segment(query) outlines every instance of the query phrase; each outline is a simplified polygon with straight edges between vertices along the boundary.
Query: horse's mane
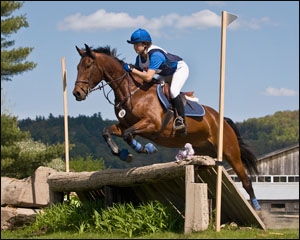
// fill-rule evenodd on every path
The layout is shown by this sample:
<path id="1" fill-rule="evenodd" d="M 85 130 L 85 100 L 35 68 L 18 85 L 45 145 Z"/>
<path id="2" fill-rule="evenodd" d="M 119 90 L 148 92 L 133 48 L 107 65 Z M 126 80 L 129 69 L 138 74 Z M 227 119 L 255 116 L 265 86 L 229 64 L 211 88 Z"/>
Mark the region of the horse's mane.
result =
<path id="1" fill-rule="evenodd" d="M 123 59 L 119 59 L 118 57 L 116 48 L 112 48 L 112 50 L 110 46 L 107 45 L 103 47 L 100 47 L 93 49 L 92 48 L 90 49 L 97 53 L 101 53 L 105 54 L 114 58 L 118 61 L 123 65 L 124 63 Z"/>

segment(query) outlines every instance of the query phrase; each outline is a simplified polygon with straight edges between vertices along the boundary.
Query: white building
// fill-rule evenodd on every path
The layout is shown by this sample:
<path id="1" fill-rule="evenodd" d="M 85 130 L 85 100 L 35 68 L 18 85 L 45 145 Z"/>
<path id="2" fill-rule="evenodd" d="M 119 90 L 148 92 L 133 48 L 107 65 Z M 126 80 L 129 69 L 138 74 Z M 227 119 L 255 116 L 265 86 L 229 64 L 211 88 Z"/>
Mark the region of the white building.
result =
<path id="1" fill-rule="evenodd" d="M 299 218 L 299 144 L 297 144 L 292 146 L 269 153 L 259 157 L 258 160 L 257 165 L 260 175 L 256 176 L 251 176 L 252 184 L 256 197 L 260 204 L 263 210 L 265 210 L 273 214 L 294 216 Z M 249 196 L 243 188 L 240 181 L 231 168 L 227 170 L 243 195 L 249 200 Z"/>

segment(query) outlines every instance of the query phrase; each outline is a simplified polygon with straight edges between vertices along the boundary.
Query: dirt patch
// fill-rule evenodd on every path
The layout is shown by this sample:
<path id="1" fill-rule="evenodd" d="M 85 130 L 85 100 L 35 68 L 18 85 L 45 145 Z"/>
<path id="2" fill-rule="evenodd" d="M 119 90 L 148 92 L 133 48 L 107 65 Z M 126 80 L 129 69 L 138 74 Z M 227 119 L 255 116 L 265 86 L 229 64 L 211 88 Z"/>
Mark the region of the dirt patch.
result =
<path id="1" fill-rule="evenodd" d="M 261 218 L 265 225 L 267 229 L 273 229 L 292 228 L 298 228 L 299 226 L 299 215 L 282 215 L 272 214 L 266 211 L 262 211 L 260 215 L 261 215 Z"/>

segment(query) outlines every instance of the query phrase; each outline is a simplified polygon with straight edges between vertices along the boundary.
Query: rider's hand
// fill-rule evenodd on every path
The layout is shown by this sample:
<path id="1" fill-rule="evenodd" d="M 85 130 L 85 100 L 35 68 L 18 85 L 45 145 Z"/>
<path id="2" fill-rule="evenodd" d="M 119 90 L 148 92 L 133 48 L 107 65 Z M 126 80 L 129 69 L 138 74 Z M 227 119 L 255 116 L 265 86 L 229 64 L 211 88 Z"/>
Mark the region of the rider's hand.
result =
<path id="1" fill-rule="evenodd" d="M 125 63 L 124 62 L 123 67 L 127 72 L 131 72 L 133 69 L 134 68 L 130 65 Z"/>

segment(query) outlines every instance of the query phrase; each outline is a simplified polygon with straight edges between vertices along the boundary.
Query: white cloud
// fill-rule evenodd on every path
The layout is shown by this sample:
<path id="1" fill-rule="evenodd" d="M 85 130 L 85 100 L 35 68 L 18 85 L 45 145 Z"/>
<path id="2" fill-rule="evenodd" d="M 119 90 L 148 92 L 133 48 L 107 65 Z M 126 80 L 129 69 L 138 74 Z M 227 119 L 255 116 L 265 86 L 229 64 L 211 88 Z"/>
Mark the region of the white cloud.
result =
<path id="1" fill-rule="evenodd" d="M 267 87 L 269 88 L 265 89 L 264 94 L 268 96 L 296 96 L 297 94 L 298 93 L 294 90 L 283 88 L 278 89 L 271 87 Z"/>
<path id="2" fill-rule="evenodd" d="M 250 19 L 252 20 L 239 19 L 239 18 L 229 26 L 229 28 L 234 29 L 244 29 L 259 30 L 266 26 L 279 26 L 279 24 L 274 22 L 272 22 L 270 18 L 265 16 L 266 17 L 258 18 L 260 19 L 254 18 Z"/>
<path id="3" fill-rule="evenodd" d="M 191 28 L 202 29 L 221 26 L 221 16 L 210 10 L 204 10 L 193 13 L 190 15 L 182 16 L 176 13 L 172 13 L 158 17 L 149 19 L 141 15 L 134 17 L 124 12 L 114 13 L 116 12 L 107 12 L 103 9 L 100 9 L 95 12 L 86 16 L 79 13 L 65 17 L 58 25 L 58 30 L 86 31 L 100 29 L 110 30 L 124 28 L 136 28 L 141 26 L 152 31 L 157 35 L 159 34 L 159 30 L 166 27 L 171 27 L 179 29 Z M 261 17 L 263 18 L 247 20 L 239 18 L 230 25 L 229 28 L 234 29 L 238 29 L 243 28 L 255 30 L 260 29 L 267 24 L 277 26 L 267 17 Z"/>
<path id="4" fill-rule="evenodd" d="M 204 10 L 192 14 L 191 16 L 183 16 L 178 19 L 178 21 L 176 25 L 176 27 L 181 28 L 193 27 L 198 28 L 219 27 L 221 24 L 221 17 L 219 16 L 215 13 L 209 10 Z"/>
<path id="5" fill-rule="evenodd" d="M 209 10 L 204 10 L 194 13 L 190 16 L 181 16 L 177 14 L 173 13 L 155 18 L 148 19 L 143 16 L 132 17 L 127 14 L 129 13 L 108 13 L 103 8 L 90 15 L 84 16 L 79 13 L 66 17 L 63 21 L 58 24 L 58 30 L 71 30 L 78 31 L 96 29 L 108 29 L 125 28 L 143 26 L 148 29 L 158 30 L 164 27 L 186 28 L 189 27 L 203 28 L 212 27 L 220 27 L 220 17 L 215 13 Z"/>
<path id="6" fill-rule="evenodd" d="M 79 13 L 66 17 L 63 22 L 58 25 L 59 30 L 73 30 L 77 31 L 86 30 L 96 29 L 100 28 L 105 29 L 121 28 L 136 27 L 148 23 L 144 16 L 138 16 L 134 18 L 130 16 L 126 13 L 121 12 L 119 13 L 109 13 L 104 10 L 105 9 L 101 9 L 88 16 L 84 16 Z"/>

